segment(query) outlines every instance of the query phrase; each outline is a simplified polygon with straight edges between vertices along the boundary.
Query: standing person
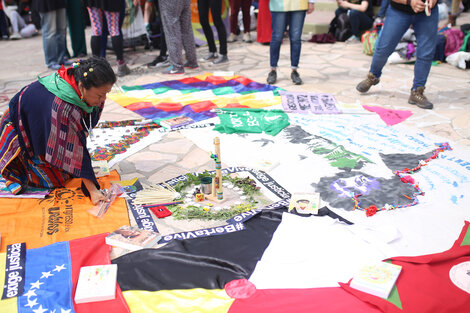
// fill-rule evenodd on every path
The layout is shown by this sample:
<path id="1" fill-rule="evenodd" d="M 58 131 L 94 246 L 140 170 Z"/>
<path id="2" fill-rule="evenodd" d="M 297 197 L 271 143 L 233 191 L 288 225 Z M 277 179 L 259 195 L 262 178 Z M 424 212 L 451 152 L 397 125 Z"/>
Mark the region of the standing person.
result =
<path id="1" fill-rule="evenodd" d="M 303 0 L 299 1 L 291 0 L 271 0 L 269 5 L 272 21 L 272 35 L 270 45 L 270 62 L 271 70 L 268 75 L 267 82 L 269 84 L 274 84 L 277 80 L 277 71 L 280 49 L 285 29 L 288 22 L 289 28 L 290 49 L 291 69 L 292 69 L 291 76 L 292 81 L 296 85 L 302 84 L 302 79 L 297 71 L 300 57 L 301 47 L 301 37 L 306 14 L 311 14 L 314 10 L 314 0 Z"/>
<path id="2" fill-rule="evenodd" d="M 269 10 L 269 0 L 259 0 L 259 5 L 257 23 L 257 42 L 261 43 L 266 45 L 270 43 L 271 38 L 272 34 L 271 19 L 271 14 Z"/>
<path id="3" fill-rule="evenodd" d="M 43 43 L 43 47 L 45 58 L 45 62 L 48 68 L 55 70 L 59 69 L 61 64 L 70 65 L 66 58 L 66 5 L 65 0 L 33 0 L 32 7 L 33 10 L 38 11 L 41 19 L 41 28 Z"/>
<path id="4" fill-rule="evenodd" d="M 165 33 L 166 42 L 168 47 L 169 57 L 171 65 L 167 69 L 162 72 L 165 74 L 184 74 L 185 72 L 184 68 L 195 69 L 199 67 L 197 61 L 196 49 L 193 31 L 191 21 L 191 0 L 175 0 L 171 1 L 165 0 L 159 2 L 160 11 Z M 187 62 L 184 63 L 182 51 L 184 49 Z"/>
<path id="5" fill-rule="evenodd" d="M 230 6 L 230 34 L 228 38 L 228 42 L 233 42 L 237 40 L 238 35 L 239 31 L 238 26 L 238 16 L 241 7 L 242 13 L 243 26 L 244 28 L 243 41 L 250 43 L 252 42 L 250 32 L 251 24 L 250 9 L 252 0 L 229 0 Z"/>
<path id="6" fill-rule="evenodd" d="M 116 56 L 118 67 L 117 75 L 121 77 L 130 73 L 130 70 L 127 66 L 123 56 L 123 39 L 120 30 L 119 24 L 120 12 L 124 9 L 124 5 L 123 1 L 115 0 L 84 0 L 89 13 L 92 31 L 91 42 L 91 47 L 93 56 L 100 56 L 101 50 L 101 38 L 103 27 L 103 14 L 106 19 L 107 24 L 112 43 L 112 46 Z"/>
<path id="7" fill-rule="evenodd" d="M 452 11 L 448 13 L 448 19 L 446 24 L 450 24 L 451 26 L 455 26 L 456 24 L 456 20 L 458 15 L 459 9 L 459 7 L 461 0 L 452 0 L 451 10 Z"/>
<path id="8" fill-rule="evenodd" d="M 424 109 L 432 109 L 433 105 L 424 95 L 425 86 L 430 70 L 433 59 L 436 44 L 439 15 L 438 9 L 436 6 L 437 0 L 429 0 L 428 6 L 430 11 L 430 15 L 425 14 L 426 3 L 420 0 L 391 0 L 390 5 L 387 11 L 387 16 L 376 44 L 371 66 L 367 78 L 359 83 L 356 88 L 359 92 L 364 93 L 368 91 L 370 87 L 379 83 L 383 68 L 387 61 L 388 57 L 392 54 L 403 35 L 412 24 L 417 41 L 417 59 L 414 66 L 414 78 L 408 102 Z"/>
<path id="9" fill-rule="evenodd" d="M 85 26 L 83 17 L 82 12 L 83 12 L 81 0 L 66 0 L 66 12 L 72 49 L 73 53 L 72 57 L 78 57 L 82 58 L 86 56 L 87 52 L 85 32 Z"/>
<path id="10" fill-rule="evenodd" d="M 200 23 L 202 27 L 209 47 L 209 54 L 201 59 L 204 61 L 208 61 L 212 60 L 212 64 L 219 64 L 228 62 L 227 51 L 227 33 L 221 16 L 222 12 L 222 0 L 198 0 L 198 10 Z M 220 46 L 219 51 L 220 56 L 217 55 L 217 49 L 214 40 L 214 35 L 211 27 L 209 23 L 209 9 L 210 9 L 213 21 L 217 31 Z"/>
<path id="11" fill-rule="evenodd" d="M 20 194 L 25 186 L 44 188 L 53 188 L 64 187 L 66 181 L 73 177 L 82 178 L 84 193 L 89 196 L 94 205 L 105 199 L 93 170 L 91 159 L 87 149 L 87 137 L 99 120 L 107 94 L 115 83 L 116 77 L 110 65 L 105 59 L 92 57 L 66 69 L 62 67 L 51 75 L 41 78 L 25 87 L 12 98 L 0 122 L 1 142 L 6 143 L 0 147 L 0 174 L 6 181 L 6 185 L 13 194 Z"/>
<path id="12" fill-rule="evenodd" d="M 160 44 L 160 52 L 158 56 L 151 62 L 147 64 L 147 68 L 155 68 L 169 66 L 170 64 L 167 53 L 168 51 L 166 43 L 165 34 L 161 15 L 161 11 L 159 7 L 159 0 L 146 0 L 145 5 L 145 10 L 144 19 L 146 23 L 146 29 L 148 22 L 148 27 L 147 31 L 150 31 L 150 13 L 153 5 L 158 13 L 158 26 L 160 30 L 159 42 Z"/>
<path id="13" fill-rule="evenodd" d="M 336 17 L 343 13 L 347 13 L 349 17 L 349 21 L 351 28 L 352 36 L 345 41 L 348 42 L 361 42 L 361 36 L 363 32 L 371 28 L 373 24 L 373 8 L 371 0 L 336 0 L 339 7 L 335 12 Z"/>

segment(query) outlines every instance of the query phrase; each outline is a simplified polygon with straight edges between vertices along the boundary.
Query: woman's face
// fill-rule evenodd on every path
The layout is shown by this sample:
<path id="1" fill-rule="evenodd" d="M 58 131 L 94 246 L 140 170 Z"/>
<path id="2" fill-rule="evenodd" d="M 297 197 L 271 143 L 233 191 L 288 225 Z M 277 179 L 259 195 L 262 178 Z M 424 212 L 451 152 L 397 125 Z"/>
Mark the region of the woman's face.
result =
<path id="1" fill-rule="evenodd" d="M 112 88 L 112 84 L 108 84 L 100 87 L 92 87 L 88 89 L 83 88 L 80 88 L 83 98 L 83 100 L 88 106 L 93 107 L 99 106 L 105 103 L 107 93 L 109 93 L 110 92 Z"/>

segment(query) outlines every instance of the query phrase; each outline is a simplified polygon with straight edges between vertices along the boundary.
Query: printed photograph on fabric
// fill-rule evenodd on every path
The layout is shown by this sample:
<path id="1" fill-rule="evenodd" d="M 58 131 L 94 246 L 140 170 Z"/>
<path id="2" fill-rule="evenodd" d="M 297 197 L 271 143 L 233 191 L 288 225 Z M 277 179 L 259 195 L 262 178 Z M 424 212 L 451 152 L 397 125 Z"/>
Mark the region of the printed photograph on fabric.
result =
<path id="1" fill-rule="evenodd" d="M 290 212 L 294 210 L 299 214 L 318 214 L 319 204 L 320 198 L 319 194 L 313 194 L 304 193 L 300 194 L 293 194 L 290 201 L 288 211 Z"/>

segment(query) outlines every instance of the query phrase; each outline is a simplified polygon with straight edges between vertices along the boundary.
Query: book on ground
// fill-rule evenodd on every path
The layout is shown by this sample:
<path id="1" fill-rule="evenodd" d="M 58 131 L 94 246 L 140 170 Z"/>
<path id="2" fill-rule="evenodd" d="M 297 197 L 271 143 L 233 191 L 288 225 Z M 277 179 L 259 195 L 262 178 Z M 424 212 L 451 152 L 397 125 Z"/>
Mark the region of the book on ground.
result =
<path id="1" fill-rule="evenodd" d="M 117 276 L 117 264 L 109 264 L 107 265 L 98 265 L 81 267 L 74 300 L 76 304 L 91 302 L 102 301 L 115 299 L 116 294 Z"/>
<path id="2" fill-rule="evenodd" d="M 116 230 L 112 233 L 107 236 L 105 240 L 108 245 L 114 246 L 133 251 L 154 246 L 160 239 L 162 237 L 159 233 L 147 230 L 143 230 L 136 227 L 125 225 Z"/>
<path id="3" fill-rule="evenodd" d="M 377 262 L 379 263 L 363 266 L 358 274 L 354 276 L 350 283 L 350 287 L 382 298 L 387 299 L 401 271 L 402 267 L 391 263 L 383 262 Z"/>
<path id="4" fill-rule="evenodd" d="M 180 116 L 176 117 L 160 121 L 160 125 L 166 128 L 174 128 L 194 123 L 194 120 L 191 118 L 187 116 Z"/>

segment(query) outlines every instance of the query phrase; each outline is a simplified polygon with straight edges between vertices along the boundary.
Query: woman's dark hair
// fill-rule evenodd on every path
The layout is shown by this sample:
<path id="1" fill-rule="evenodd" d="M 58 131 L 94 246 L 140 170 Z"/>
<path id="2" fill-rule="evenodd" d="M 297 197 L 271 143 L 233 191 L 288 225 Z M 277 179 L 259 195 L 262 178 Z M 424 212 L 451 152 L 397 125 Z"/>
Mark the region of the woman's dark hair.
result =
<path id="1" fill-rule="evenodd" d="M 107 60 L 103 58 L 97 57 L 93 57 L 84 60 L 80 60 L 78 66 L 67 69 L 67 74 L 74 76 L 76 83 L 81 82 L 85 89 L 89 89 L 92 87 L 100 87 L 104 85 L 110 84 L 114 84 L 116 81 L 116 76 L 113 70 Z"/>

